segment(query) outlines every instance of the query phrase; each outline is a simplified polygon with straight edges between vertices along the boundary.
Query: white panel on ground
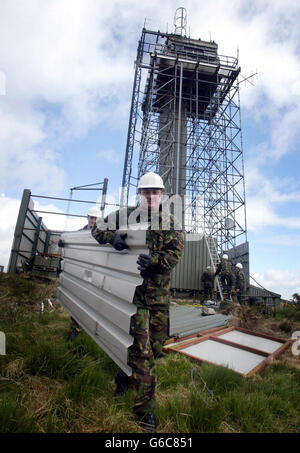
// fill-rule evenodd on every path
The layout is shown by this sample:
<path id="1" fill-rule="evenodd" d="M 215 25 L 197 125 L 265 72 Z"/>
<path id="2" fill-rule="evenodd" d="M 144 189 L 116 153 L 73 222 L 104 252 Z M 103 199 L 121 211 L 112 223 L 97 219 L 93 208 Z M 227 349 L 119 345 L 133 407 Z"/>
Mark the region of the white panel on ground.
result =
<path id="1" fill-rule="evenodd" d="M 202 316 L 202 311 L 200 308 L 185 306 L 171 306 L 170 309 L 170 336 L 176 336 L 180 337 L 185 336 L 215 327 L 219 327 L 225 325 L 230 317 L 221 314 L 217 314 L 208 316 Z"/>
<path id="2" fill-rule="evenodd" d="M 237 343 L 262 351 L 269 353 L 273 353 L 276 350 L 281 347 L 283 343 L 277 341 L 271 340 L 261 337 L 234 330 L 235 331 L 228 332 L 218 337 L 235 343 Z"/>
<path id="3" fill-rule="evenodd" d="M 200 359 L 208 361 L 217 365 L 222 365 L 242 374 L 246 374 L 248 373 L 265 359 L 265 357 L 257 354 L 211 340 L 207 340 L 180 350 L 183 352 L 191 355 Z"/>
<path id="4" fill-rule="evenodd" d="M 137 258 L 140 253 L 148 254 L 149 250 L 146 246 L 146 231 L 126 231 L 127 235 L 126 242 L 129 248 L 121 252 L 116 251 L 111 245 L 100 245 L 91 235 L 90 230 L 62 234 L 61 238 L 65 243 L 62 252 L 63 261 L 62 266 L 63 271 L 60 275 L 60 286 L 57 291 L 57 299 L 61 304 L 79 324 L 125 373 L 131 375 L 131 369 L 127 364 L 127 349 L 133 342 L 133 338 L 129 335 L 131 318 L 136 312 L 136 306 L 132 304 L 136 287 L 142 284 L 143 280 L 137 267 Z"/>

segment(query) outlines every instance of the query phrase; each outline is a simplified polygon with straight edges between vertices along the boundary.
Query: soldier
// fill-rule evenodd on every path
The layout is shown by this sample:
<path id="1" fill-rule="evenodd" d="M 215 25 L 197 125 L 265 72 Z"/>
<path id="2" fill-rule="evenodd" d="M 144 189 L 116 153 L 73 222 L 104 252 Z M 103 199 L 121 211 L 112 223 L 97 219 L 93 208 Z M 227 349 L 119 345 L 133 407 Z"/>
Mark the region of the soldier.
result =
<path id="1" fill-rule="evenodd" d="M 233 277 L 232 279 L 232 264 L 230 260 L 228 259 L 228 255 L 224 254 L 221 259 L 220 263 L 218 265 L 215 275 L 216 276 L 220 273 L 221 284 L 224 291 L 224 298 L 230 299 L 231 295 Z"/>
<path id="2" fill-rule="evenodd" d="M 236 279 L 235 288 L 239 304 L 245 304 L 245 290 L 246 286 L 245 281 L 245 276 L 243 271 L 243 267 L 241 263 L 237 263 L 235 267 L 236 269 Z"/>
<path id="3" fill-rule="evenodd" d="M 102 214 L 100 210 L 96 207 L 91 207 L 88 211 L 87 218 L 88 220 L 88 224 L 86 225 L 81 229 L 78 231 L 87 230 L 91 230 L 95 224 L 98 217 L 101 217 Z M 73 317 L 71 317 L 71 323 L 69 332 L 68 337 L 68 341 L 74 341 L 82 330 L 82 328 L 81 327 Z"/>
<path id="4" fill-rule="evenodd" d="M 204 295 L 204 300 L 214 299 L 213 298 L 214 284 L 215 276 L 211 266 L 207 266 L 206 270 L 203 272 L 202 277 L 201 279 L 203 283 Z"/>
<path id="5" fill-rule="evenodd" d="M 116 394 L 121 395 L 132 383 L 135 391 L 135 397 L 133 410 L 139 421 L 140 425 L 145 431 L 154 432 L 156 427 L 155 412 L 155 388 L 156 382 L 154 372 L 154 359 L 163 356 L 162 347 L 169 334 L 169 299 L 170 273 L 181 257 L 184 245 L 183 234 L 175 223 L 174 216 L 167 214 L 170 221 L 170 229 L 162 229 L 165 214 L 162 209 L 161 202 L 164 190 L 163 178 L 156 174 L 151 172 L 142 176 L 139 181 L 138 190 L 141 197 L 141 202 L 139 208 L 150 222 L 153 212 L 159 220 L 159 229 L 152 229 L 147 224 L 146 243 L 149 249 L 149 255 L 140 254 L 137 261 L 141 275 L 144 279 L 142 284 L 136 288 L 133 302 L 138 310 L 131 320 L 130 332 L 134 340 L 133 344 L 129 349 L 128 364 L 132 369 L 132 376 L 130 380 L 125 373 L 121 371 L 116 375 Z M 104 231 L 100 225 L 95 225 L 92 230 L 92 235 L 101 244 L 109 243 L 117 250 L 122 250 L 128 247 L 126 243 L 126 233 L 121 234 L 116 231 Z M 116 230 L 119 228 L 120 211 L 116 212 Z M 127 218 L 137 208 L 127 208 Z M 103 222 L 108 223 L 108 217 Z"/>
<path id="6" fill-rule="evenodd" d="M 101 217 L 101 212 L 97 207 L 93 207 L 91 208 L 90 208 L 87 215 L 88 223 L 88 224 L 83 227 L 82 230 L 91 229 L 92 229 L 98 217 Z"/>

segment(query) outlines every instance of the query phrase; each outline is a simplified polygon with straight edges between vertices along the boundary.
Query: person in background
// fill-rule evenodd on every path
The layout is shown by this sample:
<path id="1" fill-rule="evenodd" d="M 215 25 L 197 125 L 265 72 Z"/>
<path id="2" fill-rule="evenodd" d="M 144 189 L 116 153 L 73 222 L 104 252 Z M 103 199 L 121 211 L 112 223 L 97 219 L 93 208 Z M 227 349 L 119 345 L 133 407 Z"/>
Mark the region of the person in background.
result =
<path id="1" fill-rule="evenodd" d="M 214 286 L 215 276 L 211 266 L 207 266 L 207 267 L 204 271 L 201 279 L 203 283 L 204 299 L 205 300 L 212 300 L 214 297 Z"/>
<path id="2" fill-rule="evenodd" d="M 95 224 L 98 218 L 102 216 L 101 210 L 96 207 L 92 207 L 88 210 L 87 217 L 88 223 L 81 229 L 79 231 L 87 230 L 91 230 Z M 68 335 L 68 341 L 74 341 L 82 330 L 82 328 L 81 327 L 73 317 L 71 317 L 71 322 L 70 329 Z"/>
<path id="3" fill-rule="evenodd" d="M 215 275 L 216 277 L 219 273 L 220 274 L 220 278 L 223 291 L 224 291 L 224 296 L 223 294 L 224 299 L 230 299 L 231 297 L 232 286 L 233 280 L 233 270 L 231 261 L 229 259 L 227 254 L 223 254 L 223 255 L 219 264 L 216 270 Z"/>
<path id="4" fill-rule="evenodd" d="M 243 267 L 241 263 L 237 263 L 235 267 L 236 271 L 236 276 L 235 289 L 237 296 L 238 302 L 243 305 L 245 304 L 245 293 L 246 287 L 245 276 L 243 271 Z"/>
<path id="5" fill-rule="evenodd" d="M 82 229 L 83 230 L 91 230 L 96 222 L 97 218 L 102 216 L 101 210 L 96 207 L 93 207 L 89 209 L 87 216 L 88 222 Z"/>

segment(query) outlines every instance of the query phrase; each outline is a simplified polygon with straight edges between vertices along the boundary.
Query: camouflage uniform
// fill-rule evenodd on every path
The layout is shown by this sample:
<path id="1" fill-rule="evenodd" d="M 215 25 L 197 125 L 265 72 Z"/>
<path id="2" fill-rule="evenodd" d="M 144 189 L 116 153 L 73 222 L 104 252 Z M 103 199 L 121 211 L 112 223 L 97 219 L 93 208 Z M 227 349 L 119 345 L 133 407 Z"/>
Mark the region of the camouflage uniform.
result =
<path id="1" fill-rule="evenodd" d="M 170 230 L 152 230 L 148 228 L 146 234 L 146 242 L 152 258 L 150 269 L 144 277 L 143 283 L 136 288 L 133 303 L 137 308 L 136 314 L 131 318 L 130 333 L 135 341 L 128 351 L 128 364 L 132 369 L 132 381 L 135 391 L 134 413 L 138 416 L 153 412 L 155 405 L 155 390 L 154 359 L 162 356 L 162 347 L 169 334 L 169 300 L 170 272 L 182 256 L 184 244 L 182 232 L 174 229 L 174 217 L 170 215 Z M 102 245 L 111 241 L 114 231 L 102 231 L 95 225 L 92 230 L 93 237 Z M 119 210 L 116 214 L 116 229 L 119 228 Z M 162 227 L 162 212 L 159 212 L 159 227 Z M 131 213 L 135 208 L 128 208 L 127 218 Z M 108 217 L 103 222 L 108 223 Z"/>
<path id="2" fill-rule="evenodd" d="M 224 297 L 230 298 L 231 293 L 233 280 L 232 275 L 233 270 L 232 269 L 232 264 L 230 260 L 228 258 L 227 260 L 222 258 L 217 268 L 215 275 L 216 275 L 220 274 L 221 284 L 224 291 Z"/>
<path id="3" fill-rule="evenodd" d="M 240 304 L 244 304 L 245 302 L 245 291 L 246 285 L 245 280 L 245 276 L 242 270 L 238 268 L 237 267 L 236 278 L 235 287 L 238 300 L 238 301 Z"/>
<path id="4" fill-rule="evenodd" d="M 203 281 L 204 297 L 205 300 L 209 299 L 213 299 L 214 281 L 214 273 L 211 269 L 207 269 L 203 272 L 201 280 Z"/>

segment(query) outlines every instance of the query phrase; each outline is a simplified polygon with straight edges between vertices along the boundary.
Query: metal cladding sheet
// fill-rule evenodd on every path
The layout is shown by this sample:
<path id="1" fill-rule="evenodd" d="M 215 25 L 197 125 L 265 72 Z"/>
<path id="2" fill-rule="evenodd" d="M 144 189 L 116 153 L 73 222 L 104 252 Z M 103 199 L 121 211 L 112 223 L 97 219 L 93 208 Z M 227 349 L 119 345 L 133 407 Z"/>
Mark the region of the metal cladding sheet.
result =
<path id="1" fill-rule="evenodd" d="M 170 308 L 170 336 L 176 336 L 181 337 L 206 330 L 212 328 L 221 326 L 226 325 L 228 320 L 231 317 L 220 314 L 218 314 L 207 316 L 202 316 L 202 312 L 201 308 L 198 308 L 186 306 L 175 306 Z"/>
<path id="2" fill-rule="evenodd" d="M 100 245 L 91 235 L 90 230 L 70 233 L 64 233 L 61 238 L 66 243 L 62 250 L 62 271 L 59 278 L 60 284 L 57 290 L 57 299 L 78 323 L 127 375 L 131 375 L 131 369 L 127 364 L 127 349 L 133 342 L 133 338 L 130 334 L 130 321 L 136 310 L 136 306 L 132 304 L 136 287 L 142 284 L 143 280 L 137 267 L 137 258 L 140 253 L 148 254 L 149 250 L 146 246 L 146 231 L 125 231 L 127 235 L 126 242 L 130 248 L 120 252 L 116 251 L 111 245 Z"/>

